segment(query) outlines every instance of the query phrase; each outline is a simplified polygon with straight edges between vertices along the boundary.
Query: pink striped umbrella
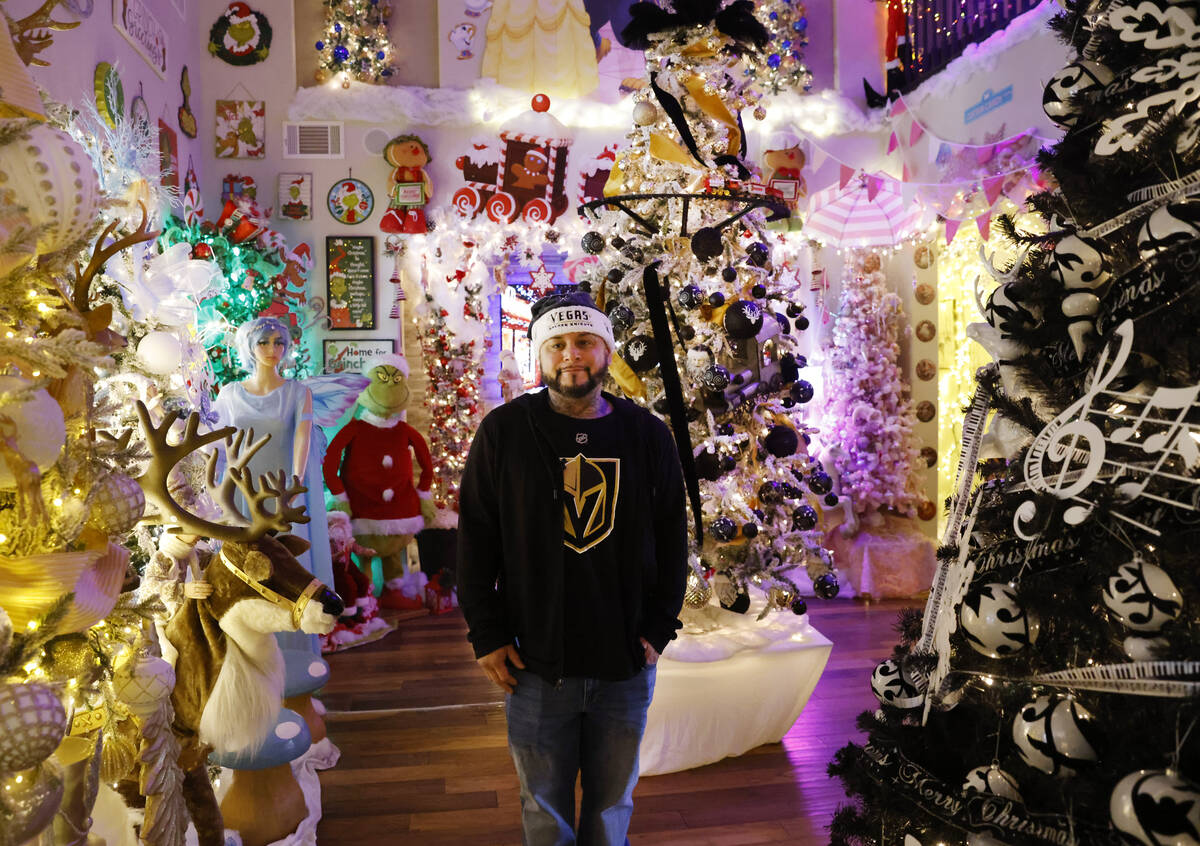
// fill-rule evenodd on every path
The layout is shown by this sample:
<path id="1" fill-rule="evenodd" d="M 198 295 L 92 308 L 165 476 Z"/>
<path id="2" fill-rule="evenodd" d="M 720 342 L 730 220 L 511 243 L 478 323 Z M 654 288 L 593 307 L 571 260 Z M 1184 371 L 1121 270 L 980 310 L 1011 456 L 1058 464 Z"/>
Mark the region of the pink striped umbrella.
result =
<path id="1" fill-rule="evenodd" d="M 922 216 L 922 207 L 914 200 L 908 201 L 907 208 L 894 180 L 879 177 L 877 189 L 871 197 L 871 177 L 850 180 L 844 187 L 834 185 L 813 194 L 810 199 L 809 212 L 803 231 L 808 237 L 839 247 L 889 246 L 912 234 L 919 224 Z"/>

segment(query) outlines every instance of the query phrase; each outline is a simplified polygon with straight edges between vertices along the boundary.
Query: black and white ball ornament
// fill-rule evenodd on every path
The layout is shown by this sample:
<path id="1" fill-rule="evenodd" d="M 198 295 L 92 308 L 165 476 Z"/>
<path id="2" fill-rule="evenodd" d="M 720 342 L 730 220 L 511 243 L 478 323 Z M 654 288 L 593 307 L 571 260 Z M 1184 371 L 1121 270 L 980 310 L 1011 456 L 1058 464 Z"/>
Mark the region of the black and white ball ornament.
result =
<path id="1" fill-rule="evenodd" d="M 723 316 L 723 326 L 728 337 L 735 339 L 753 338 L 762 329 L 764 316 L 762 308 L 752 300 L 739 300 L 729 305 Z"/>
<path id="2" fill-rule="evenodd" d="M 817 577 L 813 582 L 814 591 L 821 599 L 832 599 L 836 597 L 841 587 L 835 574 L 831 572 L 827 572 Z"/>
<path id="3" fill-rule="evenodd" d="M 660 360 L 656 344 L 652 336 L 638 334 L 632 337 L 624 344 L 623 357 L 634 372 L 645 372 L 656 366 Z"/>
<path id="4" fill-rule="evenodd" d="M 818 515 L 815 509 L 811 505 L 804 504 L 795 508 L 792 513 L 792 531 L 808 531 L 814 528 L 818 525 Z"/>
<path id="5" fill-rule="evenodd" d="M 711 364 L 703 370 L 700 376 L 700 382 L 703 387 L 711 391 L 722 391 L 729 386 L 731 379 L 730 372 L 724 366 L 717 364 Z"/>
<path id="6" fill-rule="evenodd" d="M 761 242 L 756 242 L 747 247 L 747 260 L 756 267 L 764 267 L 770 256 L 770 251 L 767 245 Z"/>
<path id="7" fill-rule="evenodd" d="M 774 505 L 782 503 L 785 497 L 785 493 L 782 485 L 776 481 L 770 480 L 762 483 L 759 488 L 757 495 L 760 503 L 767 505 Z"/>
<path id="8" fill-rule="evenodd" d="M 960 623 L 969 645 L 976 651 L 991 658 L 1001 658 L 1018 652 L 1036 641 L 1039 630 L 1039 620 L 1028 613 L 1017 603 L 1014 587 L 1001 583 L 989 583 L 968 593 L 964 599 L 959 612 Z"/>
<path id="9" fill-rule="evenodd" d="M 923 706 L 927 685 L 927 679 L 910 671 L 907 666 L 892 659 L 886 659 L 877 665 L 871 676 L 871 689 L 882 704 L 901 709 L 911 709 Z"/>
<path id="10" fill-rule="evenodd" d="M 1139 632 L 1157 632 L 1168 622 L 1179 617 L 1182 610 L 1182 596 L 1169 575 L 1162 568 L 1139 557 L 1118 567 L 1117 572 L 1109 578 L 1103 592 L 1103 602 L 1126 627 Z"/>
<path id="11" fill-rule="evenodd" d="M 714 519 L 709 527 L 709 532 L 715 540 L 723 542 L 731 541 L 737 535 L 738 527 L 730 517 L 721 516 Z"/>
<path id="12" fill-rule="evenodd" d="M 1158 637 L 1144 637 L 1131 635 L 1126 637 L 1122 640 L 1122 648 L 1126 655 L 1133 661 L 1151 661 L 1159 659 L 1170 644 L 1166 638 Z"/>
<path id="13" fill-rule="evenodd" d="M 1152 770 L 1140 770 L 1124 777 L 1115 785 L 1110 798 L 1110 815 L 1115 828 L 1134 840 L 1147 846 L 1200 846 L 1200 788 L 1170 771 Z"/>
<path id="14" fill-rule="evenodd" d="M 1066 289 L 1083 289 L 1095 290 L 1111 278 L 1111 264 L 1109 259 L 1102 251 L 1098 240 L 1071 234 L 1058 241 L 1052 255 L 1052 264 L 1053 272 Z"/>
<path id="15" fill-rule="evenodd" d="M 723 473 L 719 454 L 715 450 L 707 449 L 697 453 L 694 459 L 694 464 L 698 477 L 710 481 L 717 481 Z"/>
<path id="16" fill-rule="evenodd" d="M 626 306 L 618 304 L 612 307 L 608 314 L 610 321 L 615 329 L 622 330 L 630 328 L 635 323 L 635 316 L 633 310 Z"/>
<path id="17" fill-rule="evenodd" d="M 1071 100 L 1082 92 L 1107 85 L 1113 78 L 1112 72 L 1105 66 L 1094 61 L 1082 60 L 1068 65 L 1053 76 L 1044 91 L 1043 108 L 1047 116 L 1058 125 L 1067 128 L 1073 127 L 1081 111 L 1080 104 Z"/>
<path id="18" fill-rule="evenodd" d="M 997 765 L 993 764 L 976 767 L 968 772 L 962 788 L 962 793 L 969 793 L 973 792 L 993 795 L 1019 802 L 1023 801 L 1018 789 L 1016 780 Z"/>
<path id="19" fill-rule="evenodd" d="M 1057 695 L 1041 695 L 1023 707 L 1013 721 L 1012 736 L 1022 760 L 1031 767 L 1051 775 L 1062 776 L 1074 775 L 1078 767 L 1098 760 L 1101 738 L 1096 722 L 1090 712 L 1073 698 Z"/>
<path id="20" fill-rule="evenodd" d="M 703 303 L 705 298 L 701 289 L 696 284 L 689 284 L 681 288 L 677 296 L 679 302 L 681 306 L 690 310 L 698 308 Z"/>
<path id="21" fill-rule="evenodd" d="M 600 233 L 592 231 L 584 234 L 581 240 L 581 245 L 584 251 L 589 254 L 594 255 L 598 254 L 605 249 L 605 239 Z"/>
<path id="22" fill-rule="evenodd" d="M 822 470 L 819 470 L 809 474 L 806 480 L 808 486 L 811 491 L 818 496 L 828 494 L 832 489 L 833 481 L 831 476 Z"/>
<path id="23" fill-rule="evenodd" d="M 1142 259 L 1147 259 L 1156 254 L 1173 246 L 1200 238 L 1200 198 L 1192 198 L 1176 203 L 1169 203 L 1154 210 L 1140 228 L 1137 239 L 1137 248 Z"/>

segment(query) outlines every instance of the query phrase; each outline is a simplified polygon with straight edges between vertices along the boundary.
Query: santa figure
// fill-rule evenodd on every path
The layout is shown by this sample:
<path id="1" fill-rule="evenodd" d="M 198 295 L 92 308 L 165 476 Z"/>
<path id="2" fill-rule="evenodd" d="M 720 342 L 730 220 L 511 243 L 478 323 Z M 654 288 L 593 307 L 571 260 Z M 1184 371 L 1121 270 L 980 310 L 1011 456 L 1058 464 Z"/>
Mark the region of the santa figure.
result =
<path id="1" fill-rule="evenodd" d="M 340 430 L 329 445 L 323 467 L 325 482 L 338 504 L 334 507 L 349 513 L 355 538 L 362 545 L 373 549 L 380 558 L 385 588 L 379 604 L 389 608 L 409 608 L 413 602 L 402 593 L 405 570 L 405 550 L 414 535 L 422 529 L 433 512 L 432 494 L 433 463 L 424 437 L 403 419 L 410 394 L 406 384 L 410 369 L 404 357 L 392 354 L 371 360 L 365 372 L 371 381 L 358 398 L 361 419 L 353 419 Z M 413 485 L 413 456 L 422 470 L 418 483 Z"/>

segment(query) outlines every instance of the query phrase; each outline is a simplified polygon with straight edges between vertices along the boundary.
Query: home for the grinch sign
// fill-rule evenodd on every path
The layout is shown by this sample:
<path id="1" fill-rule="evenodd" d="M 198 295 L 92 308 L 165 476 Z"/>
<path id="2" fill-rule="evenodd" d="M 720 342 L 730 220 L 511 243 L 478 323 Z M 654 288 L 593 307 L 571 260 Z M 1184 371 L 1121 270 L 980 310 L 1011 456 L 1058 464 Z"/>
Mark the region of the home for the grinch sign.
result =
<path id="1" fill-rule="evenodd" d="M 160 78 L 165 78 L 167 67 L 167 41 L 166 32 L 151 12 L 146 0 L 113 0 L 113 26 L 128 40 L 135 50 L 153 69 Z"/>

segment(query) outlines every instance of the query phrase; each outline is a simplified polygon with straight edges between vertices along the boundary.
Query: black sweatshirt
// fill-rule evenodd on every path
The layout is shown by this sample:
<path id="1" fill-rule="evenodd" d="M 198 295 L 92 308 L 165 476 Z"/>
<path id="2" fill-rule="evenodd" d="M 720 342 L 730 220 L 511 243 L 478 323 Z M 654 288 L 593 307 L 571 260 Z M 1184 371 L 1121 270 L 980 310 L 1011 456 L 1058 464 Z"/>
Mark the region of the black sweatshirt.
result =
<path id="1" fill-rule="evenodd" d="M 527 668 L 553 683 L 564 676 L 564 554 L 575 554 L 564 548 L 564 469 L 553 436 L 557 418 L 544 391 L 519 397 L 485 416 L 472 444 L 461 483 L 457 573 L 459 602 L 469 627 L 469 637 L 478 658 L 514 641 Z M 687 540 L 684 486 L 675 445 L 668 428 L 651 413 L 629 401 L 605 394 L 621 434 L 620 494 L 616 514 L 617 526 L 607 541 L 618 545 L 612 551 L 622 608 L 613 610 L 624 622 L 624 643 L 596 642 L 597 666 L 644 666 L 644 654 L 638 638 L 643 637 L 660 653 L 675 635 L 686 582 Z M 607 654 L 601 651 L 624 648 L 629 658 Z"/>

